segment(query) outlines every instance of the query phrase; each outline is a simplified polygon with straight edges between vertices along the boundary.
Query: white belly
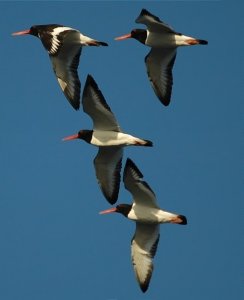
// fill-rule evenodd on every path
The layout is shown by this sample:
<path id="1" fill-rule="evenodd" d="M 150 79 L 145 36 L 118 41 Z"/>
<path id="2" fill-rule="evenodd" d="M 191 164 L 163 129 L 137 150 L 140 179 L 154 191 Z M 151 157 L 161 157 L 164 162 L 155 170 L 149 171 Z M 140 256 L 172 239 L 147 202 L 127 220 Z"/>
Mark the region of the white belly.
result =
<path id="1" fill-rule="evenodd" d="M 135 144 L 136 138 L 128 134 L 123 133 L 119 132 L 111 131 L 94 131 L 93 134 L 92 141 L 91 139 L 91 144 L 98 146 L 126 146 L 130 145 Z"/>
<path id="2" fill-rule="evenodd" d="M 146 40 L 146 45 L 157 48 L 170 47 L 176 47 L 175 35 L 170 33 L 155 33 L 153 32 L 149 34 Z"/>
<path id="3" fill-rule="evenodd" d="M 128 215 L 128 218 L 134 221 L 139 221 L 145 223 L 158 223 L 156 224 L 162 223 L 166 223 L 171 221 L 172 217 L 175 217 L 176 215 L 172 213 L 164 211 L 160 209 L 148 207 L 143 206 L 133 205 L 133 208 Z"/>

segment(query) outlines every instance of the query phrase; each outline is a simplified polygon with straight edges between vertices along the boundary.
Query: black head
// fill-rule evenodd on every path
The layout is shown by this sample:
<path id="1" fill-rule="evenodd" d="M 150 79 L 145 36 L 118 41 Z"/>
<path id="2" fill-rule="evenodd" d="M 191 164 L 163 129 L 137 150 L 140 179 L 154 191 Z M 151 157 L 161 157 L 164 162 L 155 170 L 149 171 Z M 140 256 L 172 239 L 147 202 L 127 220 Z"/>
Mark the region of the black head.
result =
<path id="1" fill-rule="evenodd" d="M 133 29 L 131 32 L 131 38 L 133 38 L 137 40 L 143 44 L 145 44 L 147 37 L 147 31 L 143 29 Z"/>
<path id="2" fill-rule="evenodd" d="M 143 29 L 133 29 L 131 32 L 131 33 L 123 35 L 124 36 L 116 37 L 115 40 L 124 40 L 129 38 L 133 38 L 137 40 L 143 44 L 145 44 L 147 37 L 147 31 Z"/>
<path id="3" fill-rule="evenodd" d="M 54 24 L 50 24 L 46 25 L 33 25 L 30 29 L 30 30 L 29 34 L 39 37 L 44 33 L 47 33 L 53 31 L 54 28 L 59 27 L 63 27 L 62 25 Z"/>
<path id="4" fill-rule="evenodd" d="M 128 215 L 132 207 L 132 205 L 126 204 L 120 204 L 115 207 L 105 210 L 101 211 L 100 214 L 104 214 L 115 213 L 115 212 L 120 213 L 126 217 L 128 217 Z"/>
<path id="5" fill-rule="evenodd" d="M 90 143 L 92 138 L 93 132 L 92 130 L 80 130 L 78 133 L 78 134 L 77 138 L 81 139 L 87 142 L 88 143 Z"/>
<path id="6" fill-rule="evenodd" d="M 39 30 L 38 26 L 39 27 L 38 25 L 35 25 L 31 27 L 30 30 L 29 34 L 33 35 L 37 37 L 38 37 Z"/>
<path id="7" fill-rule="evenodd" d="M 92 130 L 80 130 L 78 133 L 78 134 L 73 135 L 63 138 L 63 141 L 66 141 L 78 139 L 82 139 L 86 141 L 88 143 L 90 143 L 92 138 L 93 132 Z"/>
<path id="8" fill-rule="evenodd" d="M 132 207 L 132 205 L 126 204 L 120 204 L 116 206 L 116 212 L 120 213 L 126 217 L 127 217 Z"/>

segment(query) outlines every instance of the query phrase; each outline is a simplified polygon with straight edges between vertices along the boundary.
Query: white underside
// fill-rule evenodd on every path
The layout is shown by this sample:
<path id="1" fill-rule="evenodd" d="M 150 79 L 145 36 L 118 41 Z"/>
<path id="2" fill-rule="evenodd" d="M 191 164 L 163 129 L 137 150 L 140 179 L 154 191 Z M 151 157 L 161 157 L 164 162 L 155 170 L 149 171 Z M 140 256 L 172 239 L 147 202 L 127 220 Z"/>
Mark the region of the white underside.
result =
<path id="1" fill-rule="evenodd" d="M 156 223 L 154 224 L 165 223 L 170 222 L 172 218 L 176 217 L 178 215 L 168 212 L 164 211 L 160 209 L 142 206 L 143 205 L 137 205 L 133 204 L 133 208 L 132 209 L 128 215 L 128 218 L 134 221 L 139 221 L 145 223 Z"/>
<path id="2" fill-rule="evenodd" d="M 185 46 L 189 46 L 189 44 L 185 42 L 190 39 L 194 39 L 195 38 L 183 35 L 179 35 L 171 33 L 158 33 L 150 32 L 146 40 L 146 45 L 151 46 L 149 47 L 154 47 L 158 48 L 163 47 L 172 47 Z"/>
<path id="3" fill-rule="evenodd" d="M 134 145 L 139 142 L 142 142 L 143 144 L 143 140 L 140 139 L 124 133 L 112 131 L 94 131 L 93 134 L 92 141 L 91 139 L 91 144 L 98 146 L 123 146 Z"/>

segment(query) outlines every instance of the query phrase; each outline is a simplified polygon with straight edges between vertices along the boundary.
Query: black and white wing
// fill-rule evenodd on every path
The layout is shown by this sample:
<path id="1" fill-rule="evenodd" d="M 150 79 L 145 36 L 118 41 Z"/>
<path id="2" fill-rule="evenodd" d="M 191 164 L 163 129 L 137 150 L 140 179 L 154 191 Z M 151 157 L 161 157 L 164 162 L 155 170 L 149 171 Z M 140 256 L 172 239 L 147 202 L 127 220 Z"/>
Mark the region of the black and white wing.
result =
<path id="1" fill-rule="evenodd" d="M 123 151 L 123 147 L 99 147 L 98 153 L 94 160 L 94 165 L 98 182 L 103 193 L 108 202 L 112 204 L 116 203 L 118 197 L 120 184 L 120 175 L 122 163 Z"/>
<path id="2" fill-rule="evenodd" d="M 97 84 L 91 75 L 88 75 L 87 78 L 84 89 L 82 99 L 83 108 L 84 112 L 88 114 L 92 118 L 93 122 L 93 126 L 94 130 L 113 131 L 121 132 L 120 127 L 115 117 L 105 99 L 102 93 Z"/>
<path id="3" fill-rule="evenodd" d="M 63 31 L 58 33 L 54 31 L 53 35 L 51 47 L 49 51 L 49 55 L 52 63 L 53 69 L 55 73 L 60 86 L 64 94 L 75 110 L 79 109 L 80 103 L 80 88 L 81 86 L 77 70 L 78 68 L 82 47 L 79 43 L 72 42 L 68 42 L 67 39 L 76 41 L 80 33 L 67 27 L 60 27 L 59 32 L 62 28 Z"/>
<path id="4" fill-rule="evenodd" d="M 137 23 L 145 24 L 148 27 L 149 31 L 158 32 L 162 32 L 162 31 L 170 33 L 175 33 L 175 31 L 169 25 L 165 23 L 145 9 L 142 9 L 141 13 L 135 21 Z"/>
<path id="5" fill-rule="evenodd" d="M 159 99 L 166 107 L 170 102 L 173 83 L 173 78 L 172 71 L 176 56 L 176 48 L 170 48 L 162 49 L 152 48 L 148 55 L 145 58 L 145 62 L 148 76 L 155 93 Z"/>
<path id="6" fill-rule="evenodd" d="M 125 165 L 123 179 L 125 187 L 132 195 L 134 200 L 135 204 L 139 204 L 145 206 L 156 208 L 158 208 L 155 195 L 151 188 L 150 187 L 146 182 L 141 179 L 143 179 L 143 175 L 135 164 L 132 160 L 128 158 Z"/>
<path id="7" fill-rule="evenodd" d="M 154 225 L 145 224 L 137 222 L 136 225 L 136 231 L 131 243 L 131 256 L 132 262 L 136 277 L 142 291 L 145 292 L 148 288 L 152 274 L 153 270 L 153 264 L 152 260 L 155 256 L 160 235 L 159 232 L 159 225 Z"/>

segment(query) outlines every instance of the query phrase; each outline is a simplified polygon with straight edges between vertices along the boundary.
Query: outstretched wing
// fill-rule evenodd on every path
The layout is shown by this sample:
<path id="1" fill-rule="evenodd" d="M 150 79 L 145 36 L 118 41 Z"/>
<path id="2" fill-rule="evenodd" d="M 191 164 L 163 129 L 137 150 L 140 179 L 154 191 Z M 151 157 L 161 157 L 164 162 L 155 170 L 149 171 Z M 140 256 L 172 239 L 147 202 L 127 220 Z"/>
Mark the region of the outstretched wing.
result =
<path id="1" fill-rule="evenodd" d="M 159 99 L 166 107 L 170 102 L 173 83 L 173 78 L 172 71 L 176 56 L 176 48 L 170 48 L 162 49 L 152 48 L 148 55 L 145 58 L 146 67 L 148 76 L 155 93 Z"/>
<path id="2" fill-rule="evenodd" d="M 88 114 L 92 118 L 95 130 L 111 131 L 115 131 L 120 132 L 120 127 L 115 117 L 107 103 L 102 93 L 97 84 L 91 75 L 88 75 L 87 78 L 84 89 L 82 99 L 83 108 L 84 112 Z"/>
<path id="3" fill-rule="evenodd" d="M 123 178 L 124 184 L 126 189 L 132 194 L 135 204 L 138 204 L 146 206 L 153 208 L 158 208 L 158 206 L 156 202 L 156 198 L 154 193 L 150 187 L 146 182 L 141 179 L 143 179 L 143 175 L 132 160 L 128 158 L 125 166 Z"/>
<path id="4" fill-rule="evenodd" d="M 98 153 L 94 161 L 94 165 L 98 182 L 103 193 L 108 202 L 112 204 L 116 203 L 118 197 L 120 184 L 120 175 L 122 163 L 123 151 L 123 147 L 99 147 Z"/>
<path id="5" fill-rule="evenodd" d="M 49 55 L 52 63 L 53 69 L 55 73 L 60 86 L 63 92 L 70 103 L 75 110 L 79 109 L 80 103 L 80 88 L 81 86 L 79 78 L 77 68 L 78 70 L 79 61 L 82 49 L 81 45 L 78 43 L 65 43 L 65 36 L 69 33 L 77 34 L 76 30 L 67 30 L 57 36 L 53 36 L 52 45 L 49 51 Z"/>
<path id="6" fill-rule="evenodd" d="M 159 225 L 153 225 L 145 224 L 137 222 L 136 225 L 136 231 L 131 243 L 131 256 L 132 262 L 137 280 L 140 286 L 142 291 L 145 292 L 148 288 L 152 274 L 153 270 L 153 264 L 152 260 L 155 256 L 160 235 L 159 232 Z"/>
<path id="7" fill-rule="evenodd" d="M 151 32 L 152 31 L 157 32 L 157 31 L 160 32 L 164 31 L 170 33 L 175 33 L 175 31 L 169 25 L 165 23 L 145 9 L 142 9 L 141 13 L 140 14 L 135 21 L 137 23 L 145 24 Z"/>

